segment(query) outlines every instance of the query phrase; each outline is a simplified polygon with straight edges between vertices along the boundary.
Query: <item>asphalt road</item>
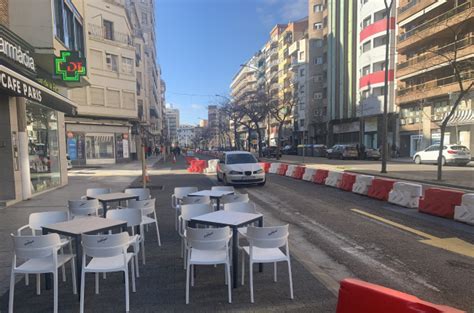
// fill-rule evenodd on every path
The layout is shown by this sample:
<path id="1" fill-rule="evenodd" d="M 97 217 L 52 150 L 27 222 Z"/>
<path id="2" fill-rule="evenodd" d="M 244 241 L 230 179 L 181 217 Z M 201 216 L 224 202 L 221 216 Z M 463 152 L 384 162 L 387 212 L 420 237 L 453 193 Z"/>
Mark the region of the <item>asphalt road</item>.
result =
<path id="1" fill-rule="evenodd" d="M 276 175 L 268 174 L 265 187 L 240 187 L 238 192 L 249 193 L 252 201 L 256 202 L 260 211 L 264 213 L 266 221 L 273 224 L 290 223 L 291 246 L 294 256 L 308 268 L 329 290 L 337 289 L 337 281 L 347 277 L 354 277 L 412 294 L 424 300 L 474 312 L 474 291 L 472 287 L 474 280 L 474 227 L 456 222 L 419 213 L 415 210 L 398 207 L 384 202 L 332 188 Z M 440 241 L 447 250 L 432 245 Z M 208 176 L 214 181 L 215 176 Z M 399 223 L 394 225 L 389 222 Z"/>

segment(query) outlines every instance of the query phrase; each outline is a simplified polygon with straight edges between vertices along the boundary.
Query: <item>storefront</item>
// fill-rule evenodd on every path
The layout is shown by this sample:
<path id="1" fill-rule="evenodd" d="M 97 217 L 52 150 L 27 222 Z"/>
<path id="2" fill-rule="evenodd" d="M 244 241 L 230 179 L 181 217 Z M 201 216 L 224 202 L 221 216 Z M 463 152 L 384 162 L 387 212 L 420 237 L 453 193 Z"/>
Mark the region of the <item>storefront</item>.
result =
<path id="1" fill-rule="evenodd" d="M 3 128 L 0 132 L 0 174 L 3 180 L 0 190 L 0 200 L 5 203 L 29 198 L 34 194 L 56 187 L 67 184 L 67 166 L 64 133 L 64 113 L 74 115 L 77 107 L 68 99 L 38 82 L 38 70 L 32 53 L 34 49 L 26 42 L 6 28 L 0 25 L 0 124 Z"/>

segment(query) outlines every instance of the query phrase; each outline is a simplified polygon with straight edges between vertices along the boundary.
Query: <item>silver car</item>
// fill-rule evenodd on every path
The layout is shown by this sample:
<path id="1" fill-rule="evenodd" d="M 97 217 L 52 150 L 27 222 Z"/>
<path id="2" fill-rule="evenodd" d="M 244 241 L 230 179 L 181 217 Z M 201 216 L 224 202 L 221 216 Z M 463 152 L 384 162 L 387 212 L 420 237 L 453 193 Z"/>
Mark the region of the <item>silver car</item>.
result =
<path id="1" fill-rule="evenodd" d="M 254 155 L 248 152 L 242 151 L 232 151 L 230 152 L 226 152 L 220 157 L 218 166 L 217 167 L 217 181 L 223 181 L 225 185 L 243 184 L 253 184 L 264 185 L 266 181 L 264 169 L 258 162 Z"/>

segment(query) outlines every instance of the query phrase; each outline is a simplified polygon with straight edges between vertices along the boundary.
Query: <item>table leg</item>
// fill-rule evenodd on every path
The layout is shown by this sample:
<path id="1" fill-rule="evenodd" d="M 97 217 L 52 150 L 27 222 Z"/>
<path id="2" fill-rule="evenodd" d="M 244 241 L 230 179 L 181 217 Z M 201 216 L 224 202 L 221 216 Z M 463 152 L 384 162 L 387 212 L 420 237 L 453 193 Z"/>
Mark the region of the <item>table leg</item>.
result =
<path id="1" fill-rule="evenodd" d="M 216 198 L 216 211 L 219 211 L 220 209 L 220 198 L 218 198 L 220 197 Z"/>
<path id="2" fill-rule="evenodd" d="M 80 286 L 81 286 L 81 282 L 82 262 L 82 258 L 81 241 L 81 237 L 82 236 L 79 235 L 75 236 L 75 244 L 76 264 L 76 282 L 77 286 Z M 78 292 L 78 298 L 80 301 L 80 292 Z M 78 291 L 79 290 L 81 289 L 78 287 Z"/>
<path id="3" fill-rule="evenodd" d="M 263 227 L 263 217 L 261 217 L 258 221 L 258 227 Z M 263 263 L 259 263 L 259 272 L 262 272 L 263 270 Z"/>
<path id="4" fill-rule="evenodd" d="M 48 273 L 47 273 L 43 275 L 44 277 L 45 284 L 45 288 L 46 290 L 50 290 L 51 289 L 52 281 L 52 274 Z M 48 233 L 48 231 L 44 229 L 42 231 L 42 235 L 47 235 Z"/>
<path id="5" fill-rule="evenodd" d="M 237 227 L 233 227 L 232 230 L 233 234 L 232 239 L 232 278 L 233 288 L 237 288 L 238 282 L 238 235 L 238 231 Z"/>
<path id="6" fill-rule="evenodd" d="M 107 202 L 105 201 L 102 202 L 103 206 L 103 217 L 106 218 L 107 206 Z"/>

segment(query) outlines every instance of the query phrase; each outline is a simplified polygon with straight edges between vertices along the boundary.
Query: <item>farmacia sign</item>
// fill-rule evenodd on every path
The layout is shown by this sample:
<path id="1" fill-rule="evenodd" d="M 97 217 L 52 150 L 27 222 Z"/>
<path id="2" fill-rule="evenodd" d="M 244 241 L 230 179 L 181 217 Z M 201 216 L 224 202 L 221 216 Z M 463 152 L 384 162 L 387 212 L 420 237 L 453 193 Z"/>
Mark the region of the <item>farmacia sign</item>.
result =
<path id="1" fill-rule="evenodd" d="M 22 65 L 36 73 L 34 58 L 29 55 L 29 51 L 27 50 L 24 51 L 21 46 L 13 43 L 11 43 L 2 37 L 0 37 L 0 53 Z"/>

